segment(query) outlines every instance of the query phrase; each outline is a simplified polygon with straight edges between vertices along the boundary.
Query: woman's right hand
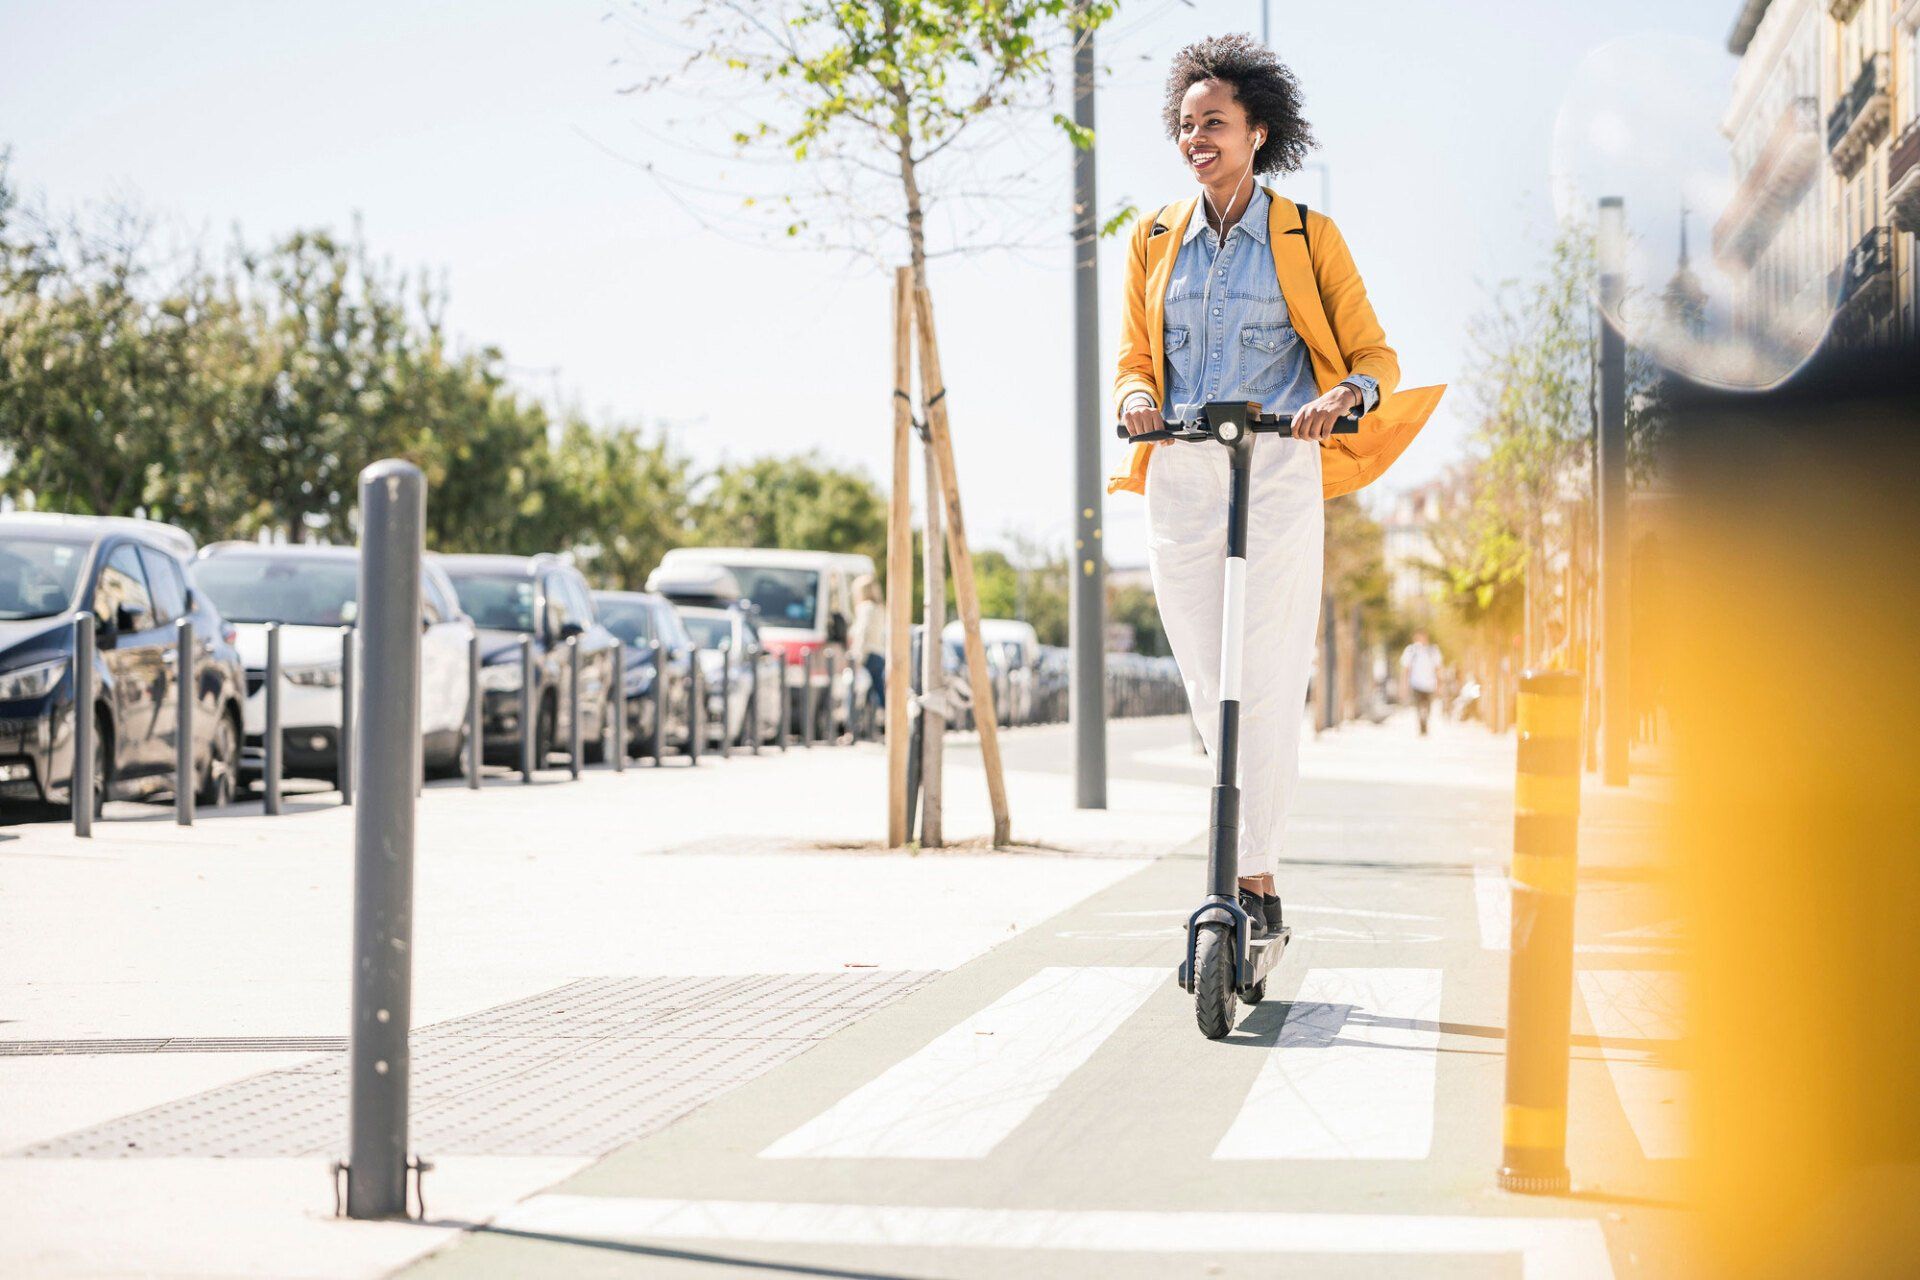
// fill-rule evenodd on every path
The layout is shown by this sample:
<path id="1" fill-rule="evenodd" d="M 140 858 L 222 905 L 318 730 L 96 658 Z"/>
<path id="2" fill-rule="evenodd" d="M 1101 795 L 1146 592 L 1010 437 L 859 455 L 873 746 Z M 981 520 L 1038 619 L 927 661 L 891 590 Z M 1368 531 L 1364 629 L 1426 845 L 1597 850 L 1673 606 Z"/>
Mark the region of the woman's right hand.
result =
<path id="1" fill-rule="evenodd" d="M 1158 408 L 1148 396 L 1137 393 L 1129 397 L 1122 411 L 1122 423 L 1130 436 L 1164 429 L 1166 424 Z"/>

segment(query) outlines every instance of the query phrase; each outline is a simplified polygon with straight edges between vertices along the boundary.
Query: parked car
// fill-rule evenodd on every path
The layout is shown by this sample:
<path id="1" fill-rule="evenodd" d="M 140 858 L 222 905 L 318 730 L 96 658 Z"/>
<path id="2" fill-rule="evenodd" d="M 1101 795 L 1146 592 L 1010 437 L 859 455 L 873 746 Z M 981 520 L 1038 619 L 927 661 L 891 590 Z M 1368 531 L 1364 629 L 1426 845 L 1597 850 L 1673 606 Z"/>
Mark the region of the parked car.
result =
<path id="1" fill-rule="evenodd" d="M 74 613 L 91 610 L 96 620 L 93 707 L 95 812 L 110 798 L 142 798 L 173 791 L 181 705 L 177 679 L 179 620 L 190 619 L 195 643 L 193 741 L 195 791 L 201 804 L 223 805 L 232 798 L 239 763 L 244 679 L 232 631 L 208 598 L 188 585 L 185 563 L 195 550 L 191 537 L 174 526 L 143 520 L 37 514 L 0 515 L 0 798 L 71 804 L 74 716 Z"/>
<path id="2" fill-rule="evenodd" d="M 1036 669 L 1040 650 L 1037 632 L 1031 624 L 1009 619 L 983 618 L 980 622 L 982 644 L 986 652 L 997 712 L 1002 724 L 1026 724 L 1034 718 Z M 949 645 L 960 645 L 964 670 L 964 627 L 958 619 L 947 624 L 942 635 Z"/>
<path id="3" fill-rule="evenodd" d="M 717 744 L 724 740 L 744 744 L 750 742 L 748 720 L 754 700 L 752 690 L 757 669 L 762 687 L 756 728 L 762 742 L 777 734 L 781 709 L 777 691 L 781 675 L 782 656 L 769 650 L 759 634 L 756 609 L 742 598 L 741 586 L 732 571 L 716 564 L 684 564 L 660 566 L 648 580 L 653 589 L 671 603 L 692 639 L 699 660 L 704 697 L 703 718 L 705 743 Z"/>
<path id="4" fill-rule="evenodd" d="M 360 559 L 357 547 L 222 542 L 203 548 L 191 569 L 194 582 L 235 626 L 246 673 L 244 774 L 258 777 L 265 766 L 267 623 L 279 623 L 282 670 L 280 696 L 283 775 L 337 779 L 343 706 L 343 641 L 356 621 Z M 419 718 L 425 767 L 430 771 L 456 773 L 464 769 L 468 724 L 468 646 L 476 628 L 462 611 L 444 571 L 430 562 L 423 564 Z"/>
<path id="5" fill-rule="evenodd" d="M 728 695 L 724 715 L 726 730 L 735 744 L 747 744 L 755 731 L 763 744 L 776 736 L 781 711 L 777 694 L 782 659 L 765 648 L 749 610 L 737 605 L 728 607 L 686 606 L 678 610 L 698 649 L 702 667 L 702 680 L 707 699 L 705 710 L 708 741 L 720 742 L 723 689 Z M 747 723 L 752 708 L 752 684 L 757 666 L 762 687 L 756 726 Z M 723 681 L 723 668 L 730 668 L 730 678 Z"/>
<path id="6" fill-rule="evenodd" d="M 596 591 L 591 594 L 601 622 L 622 644 L 628 719 L 628 753 L 634 757 L 650 752 L 657 711 L 655 681 L 660 678 L 652 645 L 658 641 L 660 663 L 665 669 L 666 722 L 662 745 L 684 751 L 690 738 L 689 701 L 694 644 L 671 601 L 655 593 Z"/>
<path id="7" fill-rule="evenodd" d="M 874 574 L 873 562 L 867 555 L 796 550 L 716 547 L 687 547 L 668 550 L 655 572 L 661 582 L 694 566 L 720 566 L 732 572 L 742 597 L 755 606 L 758 631 L 767 648 L 781 655 L 790 667 L 789 728 L 799 730 L 802 699 L 810 694 L 814 701 L 815 723 L 844 724 L 846 707 L 844 682 L 839 685 L 838 696 L 828 686 L 827 659 L 842 673 L 848 668 L 846 647 L 853 608 L 851 585 L 858 576 Z M 803 674 L 810 658 L 816 662 L 810 681 Z M 656 589 L 656 578 L 649 578 L 649 590 Z"/>
<path id="8" fill-rule="evenodd" d="M 531 637 L 534 655 L 535 767 L 544 766 L 555 749 L 571 741 L 568 641 L 577 639 L 580 650 L 580 703 L 584 757 L 588 762 L 603 760 L 617 737 L 612 716 L 612 685 L 622 645 L 598 620 L 590 590 L 580 573 L 557 555 L 450 555 L 429 557 L 449 576 L 460 604 L 481 632 L 484 751 L 487 760 L 516 765 L 520 761 L 522 692 L 519 647 L 522 637 Z"/>

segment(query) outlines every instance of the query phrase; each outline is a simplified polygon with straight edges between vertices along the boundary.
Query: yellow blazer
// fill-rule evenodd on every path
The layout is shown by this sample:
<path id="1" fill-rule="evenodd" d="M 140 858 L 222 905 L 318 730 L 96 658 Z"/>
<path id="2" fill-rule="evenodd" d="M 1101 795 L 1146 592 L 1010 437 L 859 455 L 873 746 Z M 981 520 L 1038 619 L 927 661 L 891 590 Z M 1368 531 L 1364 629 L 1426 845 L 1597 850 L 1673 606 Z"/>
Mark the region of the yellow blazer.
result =
<path id="1" fill-rule="evenodd" d="M 1375 410 L 1362 419 L 1358 433 L 1331 437 L 1323 444 L 1323 491 L 1326 498 L 1358 490 L 1384 473 L 1426 422 L 1445 390 L 1444 385 L 1396 391 L 1400 373 L 1396 353 L 1387 343 L 1345 241 L 1331 218 L 1310 209 L 1304 237 L 1298 207 L 1270 190 L 1269 240 L 1291 323 L 1307 347 L 1315 380 L 1323 394 L 1352 374 L 1369 375 L 1379 383 L 1380 398 Z M 1132 232 L 1125 291 L 1126 308 L 1114 387 L 1117 407 L 1134 391 L 1145 391 L 1163 406 L 1165 299 L 1178 250 L 1199 201 L 1196 197 L 1166 207 L 1157 217 L 1141 219 Z M 1127 491 L 1144 494 L 1146 471 L 1156 444 L 1135 443 L 1124 468 L 1109 479 L 1107 492 Z"/>

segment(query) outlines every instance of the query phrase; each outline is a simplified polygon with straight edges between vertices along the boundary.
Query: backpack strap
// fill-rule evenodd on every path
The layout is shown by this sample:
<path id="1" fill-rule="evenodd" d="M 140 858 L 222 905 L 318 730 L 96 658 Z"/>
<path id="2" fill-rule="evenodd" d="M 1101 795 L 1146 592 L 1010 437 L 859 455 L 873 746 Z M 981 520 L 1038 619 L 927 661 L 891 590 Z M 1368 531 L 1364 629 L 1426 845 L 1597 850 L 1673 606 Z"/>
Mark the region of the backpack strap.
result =
<path id="1" fill-rule="evenodd" d="M 1299 231 L 1310 253 L 1311 249 L 1307 224 L 1308 207 L 1305 203 L 1295 202 L 1296 207 L 1300 221 L 1300 227 Z"/>

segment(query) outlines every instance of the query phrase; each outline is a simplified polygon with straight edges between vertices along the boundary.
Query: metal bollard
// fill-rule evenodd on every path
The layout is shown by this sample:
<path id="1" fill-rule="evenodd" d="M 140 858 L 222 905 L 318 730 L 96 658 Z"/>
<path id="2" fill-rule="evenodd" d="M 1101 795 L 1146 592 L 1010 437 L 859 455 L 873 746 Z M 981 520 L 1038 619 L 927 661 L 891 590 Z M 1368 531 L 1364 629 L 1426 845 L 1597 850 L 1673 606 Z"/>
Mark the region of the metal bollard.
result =
<path id="1" fill-rule="evenodd" d="M 701 648 L 694 646 L 689 653 L 689 738 L 688 757 L 690 765 L 698 765 L 702 748 L 705 729 L 704 716 L 705 694 L 700 659 Z"/>
<path id="2" fill-rule="evenodd" d="M 614 676 L 612 694 L 614 731 L 611 736 L 613 769 L 617 772 L 625 772 L 630 737 L 627 719 L 627 707 L 625 687 L 626 649 L 624 642 L 617 642 L 613 652 Z"/>
<path id="3" fill-rule="evenodd" d="M 778 748 L 783 753 L 788 749 L 789 743 L 790 723 L 793 711 L 789 675 L 789 662 L 787 653 L 783 650 L 779 655 L 779 713 L 776 739 Z"/>
<path id="4" fill-rule="evenodd" d="M 341 714 L 336 746 L 336 778 L 343 805 L 351 805 L 353 801 L 353 753 L 355 698 L 354 631 L 352 627 L 341 627 Z"/>
<path id="5" fill-rule="evenodd" d="M 655 706 L 654 721 L 650 744 L 650 753 L 654 767 L 660 767 L 663 762 L 666 723 L 669 701 L 667 695 L 668 674 L 667 665 L 667 656 L 662 643 L 656 640 L 649 643 L 654 665 L 654 677 L 653 694 Z"/>
<path id="6" fill-rule="evenodd" d="M 70 771 L 69 792 L 75 837 L 90 838 L 96 785 L 105 786 L 105 779 L 96 779 L 94 774 L 95 728 L 93 709 L 95 677 L 95 617 L 91 611 L 83 611 L 74 616 L 73 758 Z"/>
<path id="7" fill-rule="evenodd" d="M 858 660 L 850 657 L 848 665 L 848 690 L 846 699 L 849 743 L 856 744 L 863 740 L 860 729 L 859 704 L 857 697 L 859 666 Z"/>
<path id="8" fill-rule="evenodd" d="M 537 743 L 536 704 L 534 693 L 533 637 L 529 635 L 520 639 L 521 701 L 521 763 L 524 784 L 532 784 L 536 767 L 546 762 L 535 760 Z"/>
<path id="9" fill-rule="evenodd" d="M 824 666 L 825 672 L 823 705 L 825 722 L 821 729 L 823 740 L 827 745 L 839 745 L 839 728 L 836 717 L 835 697 L 836 683 L 839 672 L 839 665 L 836 656 L 830 651 L 825 654 Z"/>
<path id="10" fill-rule="evenodd" d="M 195 631 L 190 617 L 182 617 L 177 623 L 177 704 L 175 746 L 176 823 L 181 826 L 191 826 L 194 818 L 195 802 L 193 768 L 194 716 L 196 697 L 194 658 Z"/>
<path id="11" fill-rule="evenodd" d="M 583 736 L 581 718 L 580 661 L 581 663 L 579 636 L 573 636 L 568 639 L 569 689 L 569 766 L 571 779 L 577 780 L 581 777 Z"/>
<path id="12" fill-rule="evenodd" d="M 720 750 L 723 759 L 731 759 L 731 668 L 732 662 L 731 639 L 727 638 L 719 647 L 722 667 L 721 689 Z"/>
<path id="13" fill-rule="evenodd" d="M 477 631 L 470 637 L 468 649 L 468 690 L 469 698 L 466 771 L 468 789 L 476 790 L 480 788 L 484 759 L 484 694 L 480 683 L 481 665 L 480 638 Z"/>
<path id="14" fill-rule="evenodd" d="M 349 1146 L 346 1205 L 350 1218 L 388 1217 L 406 1214 L 408 1158 L 413 878 L 416 797 L 414 763 L 419 750 L 417 722 L 425 486 L 420 471 L 409 463 L 386 459 L 362 471 L 360 489 L 361 537 L 358 622 L 368 677 L 357 692 L 363 768 L 355 817 L 353 961 L 349 1059 Z"/>
<path id="15" fill-rule="evenodd" d="M 803 748 L 811 748 L 815 734 L 815 703 L 813 685 L 816 651 L 809 651 L 804 659 L 801 684 L 801 725 L 800 742 Z"/>
<path id="16" fill-rule="evenodd" d="M 1502 1163 L 1497 1180 L 1504 1190 L 1532 1194 L 1565 1193 L 1569 1185 L 1565 1147 L 1581 757 L 1582 680 L 1576 672 L 1526 672 L 1521 679 L 1513 857 L 1511 939 Z"/>
<path id="17" fill-rule="evenodd" d="M 284 737 L 281 722 L 281 689 L 282 679 L 280 623 L 267 623 L 265 630 L 266 648 L 264 753 L 263 772 L 264 814 L 277 816 L 281 811 L 281 785 L 283 765 Z"/>
<path id="18" fill-rule="evenodd" d="M 747 720 L 750 744 L 750 754 L 757 756 L 761 750 L 761 729 L 759 723 L 761 670 L 765 650 L 755 645 L 750 647 L 749 654 L 751 662 Z"/>

